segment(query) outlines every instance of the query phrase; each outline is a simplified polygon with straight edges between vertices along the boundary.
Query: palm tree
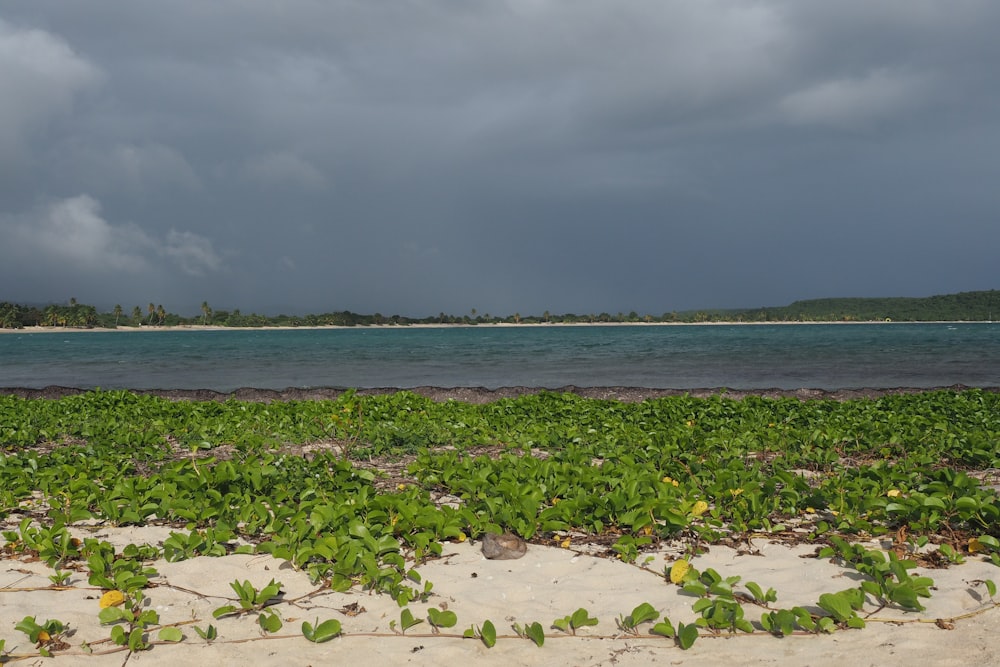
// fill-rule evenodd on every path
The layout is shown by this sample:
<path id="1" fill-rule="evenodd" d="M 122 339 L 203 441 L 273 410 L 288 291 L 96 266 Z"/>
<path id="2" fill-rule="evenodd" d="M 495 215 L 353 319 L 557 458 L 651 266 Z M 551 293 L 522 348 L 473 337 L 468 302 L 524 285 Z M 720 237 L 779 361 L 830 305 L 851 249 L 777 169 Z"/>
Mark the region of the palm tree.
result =
<path id="1" fill-rule="evenodd" d="M 119 303 L 114 306 L 113 312 L 115 319 L 115 327 L 117 328 L 120 318 L 123 312 L 122 306 Z"/>
<path id="2" fill-rule="evenodd" d="M 148 324 L 152 324 L 153 318 L 156 313 L 156 307 L 151 301 L 148 305 L 147 309 L 149 316 Z"/>
<path id="3" fill-rule="evenodd" d="M 137 304 L 132 311 L 132 315 L 133 325 L 137 326 L 141 325 L 142 318 L 142 314 L 141 309 Z"/>
<path id="4" fill-rule="evenodd" d="M 164 324 L 166 313 L 162 304 L 157 306 L 157 310 L 156 311 L 158 320 L 158 324 L 162 326 Z"/>
<path id="5" fill-rule="evenodd" d="M 207 301 L 203 301 L 201 305 L 201 310 L 203 314 L 203 324 L 207 325 L 212 313 L 212 311 Z"/>
<path id="6" fill-rule="evenodd" d="M 0 328 L 19 328 L 20 323 L 17 316 L 17 307 L 9 302 L 5 302 L 0 305 Z"/>
<path id="7" fill-rule="evenodd" d="M 46 326 L 57 326 L 59 317 L 58 310 L 55 305 L 50 305 L 45 308 L 44 313 L 43 320 Z"/>
<path id="8" fill-rule="evenodd" d="M 92 305 L 86 305 L 79 308 L 80 312 L 75 316 L 77 321 L 75 326 L 83 326 L 87 328 L 92 328 L 98 323 L 98 316 L 96 307 Z"/>

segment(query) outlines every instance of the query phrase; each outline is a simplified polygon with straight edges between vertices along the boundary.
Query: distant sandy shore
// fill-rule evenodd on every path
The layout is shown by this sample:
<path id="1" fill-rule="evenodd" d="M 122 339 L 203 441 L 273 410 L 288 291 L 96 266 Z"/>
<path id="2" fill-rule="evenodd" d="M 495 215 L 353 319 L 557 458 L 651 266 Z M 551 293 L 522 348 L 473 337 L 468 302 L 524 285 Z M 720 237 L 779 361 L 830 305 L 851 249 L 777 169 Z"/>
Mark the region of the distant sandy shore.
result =
<path id="1" fill-rule="evenodd" d="M 33 326 L 16 329 L 0 328 L 0 334 L 51 333 L 78 333 L 117 332 L 122 333 L 180 331 L 297 330 L 381 329 L 393 330 L 455 328 L 520 328 L 543 327 L 648 327 L 745 326 L 784 325 L 792 326 L 823 325 L 831 324 L 842 325 L 899 324 L 966 324 L 979 322 L 946 321 L 924 322 L 893 322 L 873 321 L 855 322 L 831 321 L 809 322 L 751 322 L 723 321 L 716 322 L 589 322 L 509 323 L 505 322 L 472 324 L 450 323 L 381 324 L 348 326 L 340 325 L 236 327 L 213 325 L 152 326 L 107 328 L 47 327 Z"/>

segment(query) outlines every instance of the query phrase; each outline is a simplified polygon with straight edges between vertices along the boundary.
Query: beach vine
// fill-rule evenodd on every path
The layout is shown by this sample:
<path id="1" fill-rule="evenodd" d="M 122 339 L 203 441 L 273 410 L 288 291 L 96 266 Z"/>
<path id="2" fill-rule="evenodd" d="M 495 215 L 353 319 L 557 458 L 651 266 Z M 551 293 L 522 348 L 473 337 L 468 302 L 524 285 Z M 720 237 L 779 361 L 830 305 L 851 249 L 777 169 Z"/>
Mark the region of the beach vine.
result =
<path id="1" fill-rule="evenodd" d="M 368 397 L 349 392 L 338 400 L 259 403 L 174 401 L 122 391 L 95 391 L 53 400 L 0 396 L 0 510 L 3 558 L 43 561 L 51 570 L 49 590 L 77 590 L 71 579 L 80 572 L 107 603 L 96 614 L 110 634 L 70 646 L 65 624 L 40 610 L 0 634 L 0 659 L 104 651 L 141 651 L 188 640 L 181 628 L 191 625 L 202 641 L 227 642 L 205 618 L 162 624 L 158 613 L 146 607 L 158 574 L 152 563 L 231 554 L 269 554 L 308 574 L 318 592 L 360 590 L 393 598 L 401 612 L 385 634 L 474 639 L 491 648 L 504 639 L 530 640 L 541 648 L 548 637 L 594 637 L 599 620 L 582 607 L 551 622 L 511 623 L 511 635 L 500 634 L 491 619 L 476 620 L 462 633 L 447 632 L 462 620 L 445 608 L 417 614 L 409 606 L 435 597 L 434 584 L 421 576 L 420 565 L 442 556 L 444 545 L 478 539 L 486 532 L 510 531 L 532 542 L 595 554 L 647 569 L 651 552 L 667 544 L 684 544 L 684 556 L 658 576 L 692 599 L 691 617 L 675 624 L 647 601 L 615 619 L 616 637 L 667 639 L 687 649 L 701 636 L 820 634 L 865 627 L 884 608 L 920 611 L 934 584 L 916 568 L 955 566 L 972 557 L 1000 565 L 1000 451 L 1000 397 L 986 390 L 927 392 L 848 401 L 677 396 L 631 404 L 548 392 L 478 405 L 435 401 L 407 392 Z M 713 544 L 740 545 L 755 537 L 820 545 L 816 555 L 858 572 L 858 587 L 822 594 L 812 607 L 776 608 L 777 592 L 690 563 Z M 235 598 L 215 609 L 214 618 L 252 616 L 266 637 L 282 639 L 288 616 L 280 581 L 259 588 L 234 580 Z M 119 550 L 80 531 L 93 522 L 115 526 L 168 525 L 171 534 L 159 544 L 130 544 Z M 298 635 L 313 643 L 374 633 L 347 633 L 336 618 L 303 620 Z M 35 652 L 11 652 L 9 630 L 24 633 Z M 996 608 L 994 582 L 983 579 L 988 599 L 976 614 Z M 887 548 L 871 550 L 860 542 L 882 538 Z M 429 633 L 412 634 L 423 623 Z"/>

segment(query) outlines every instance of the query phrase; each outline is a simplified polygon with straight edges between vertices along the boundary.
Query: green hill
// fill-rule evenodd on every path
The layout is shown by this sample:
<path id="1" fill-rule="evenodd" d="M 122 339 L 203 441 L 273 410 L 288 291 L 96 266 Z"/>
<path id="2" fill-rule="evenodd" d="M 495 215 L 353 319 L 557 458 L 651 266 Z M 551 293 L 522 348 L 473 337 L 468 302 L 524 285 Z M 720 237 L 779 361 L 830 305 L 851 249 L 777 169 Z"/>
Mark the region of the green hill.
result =
<path id="1" fill-rule="evenodd" d="M 1000 316 L 1000 294 L 995 290 L 987 290 L 917 298 L 905 297 L 871 298 L 828 298 L 796 301 L 787 306 L 737 312 L 737 318 L 746 321 L 875 321 L 888 319 L 894 321 L 987 321 Z"/>

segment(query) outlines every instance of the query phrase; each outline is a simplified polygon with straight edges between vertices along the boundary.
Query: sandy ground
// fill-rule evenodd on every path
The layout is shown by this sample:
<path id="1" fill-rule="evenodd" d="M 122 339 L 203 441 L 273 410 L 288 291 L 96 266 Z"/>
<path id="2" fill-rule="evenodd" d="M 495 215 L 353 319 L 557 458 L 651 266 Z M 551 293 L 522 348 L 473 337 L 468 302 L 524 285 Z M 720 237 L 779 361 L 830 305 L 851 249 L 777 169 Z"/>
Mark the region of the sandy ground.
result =
<path id="1" fill-rule="evenodd" d="M 399 620 L 400 608 L 387 595 L 372 595 L 356 589 L 343 594 L 316 588 L 304 573 L 268 556 L 235 555 L 151 564 L 159 573 L 146 593 L 150 607 L 157 610 L 162 624 L 181 624 L 184 641 L 130 654 L 109 643 L 110 627 L 98 623 L 100 591 L 87 586 L 86 571 L 73 573 L 66 588 L 54 589 L 48 577 L 53 571 L 43 563 L 10 558 L 0 561 L 0 637 L 11 655 L 34 654 L 25 664 L 104 665 L 320 665 L 349 663 L 356 667 L 404 664 L 549 665 L 718 665 L 722 664 L 829 665 L 1000 665 L 1000 646 L 994 631 L 1000 616 L 981 581 L 1000 578 L 1000 568 L 972 557 L 947 569 L 919 570 L 936 581 L 925 612 L 867 608 L 872 614 L 865 629 L 780 638 L 762 633 L 701 637 L 685 652 L 665 638 L 623 636 L 615 620 L 645 601 L 676 623 L 694 621 L 693 598 L 663 578 L 663 569 L 681 554 L 659 550 L 645 568 L 562 548 L 531 545 L 523 559 L 506 561 L 485 560 L 477 543 L 445 544 L 444 557 L 421 565 L 418 571 L 435 585 L 427 603 L 410 603 L 414 616 L 425 619 L 427 607 L 446 608 L 458 614 L 457 626 L 443 632 L 459 635 L 468 627 L 492 620 L 500 637 L 491 650 L 477 640 L 433 634 L 425 621 L 399 636 L 389 626 Z M 816 548 L 756 541 L 757 555 L 740 555 L 729 547 L 715 546 L 691 562 L 698 569 L 714 568 L 723 576 L 736 575 L 779 593 L 775 607 L 805 606 L 813 611 L 820 594 L 858 586 L 858 574 L 852 569 L 810 556 Z M 248 580 L 259 589 L 273 578 L 282 584 L 283 601 L 273 607 L 285 624 L 275 635 L 265 635 L 252 615 L 213 620 L 211 611 L 236 599 L 229 582 Z M 35 647 L 13 626 L 25 616 L 35 616 L 38 622 L 54 617 L 68 624 L 67 647 L 51 659 L 38 659 Z M 130 543 L 159 544 L 170 532 L 165 527 L 73 529 L 121 546 Z M 334 618 L 342 623 L 343 635 L 323 644 L 312 644 L 301 635 L 300 624 Z M 600 621 L 571 637 L 551 627 L 553 620 L 570 614 L 582 606 Z M 513 634 L 512 623 L 544 625 L 547 640 L 542 648 Z M 205 628 L 211 623 L 218 629 L 218 638 L 209 644 L 194 631 L 195 625 Z M 745 603 L 746 617 L 757 622 L 762 609 Z M 934 624 L 935 619 L 954 619 L 944 627 Z M 362 612 L 350 616 L 351 604 Z M 86 642 L 94 653 L 80 650 Z"/>

